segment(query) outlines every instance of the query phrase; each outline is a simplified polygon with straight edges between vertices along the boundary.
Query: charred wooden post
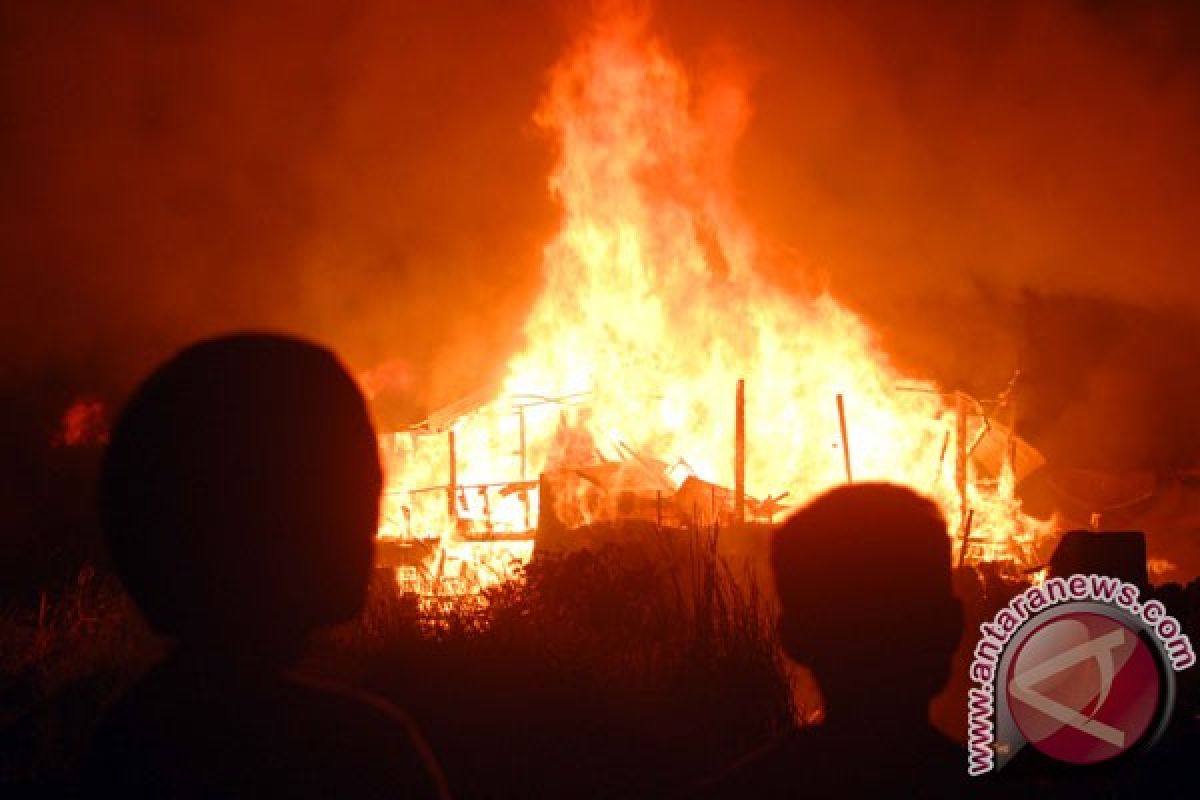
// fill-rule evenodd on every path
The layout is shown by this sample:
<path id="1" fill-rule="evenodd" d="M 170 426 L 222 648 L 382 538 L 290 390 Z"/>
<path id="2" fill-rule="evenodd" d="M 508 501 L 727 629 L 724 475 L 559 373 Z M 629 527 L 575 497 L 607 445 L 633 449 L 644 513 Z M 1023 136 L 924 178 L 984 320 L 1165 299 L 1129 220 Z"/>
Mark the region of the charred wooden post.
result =
<path id="1" fill-rule="evenodd" d="M 963 532 L 958 561 L 958 566 L 961 567 L 964 565 L 970 541 L 971 533 L 973 525 L 974 510 L 970 509 L 966 514 L 964 518 Z"/>
<path id="2" fill-rule="evenodd" d="M 527 441 L 526 418 L 525 407 L 521 406 L 518 410 L 519 424 L 519 436 L 520 480 L 527 480 Z"/>
<path id="3" fill-rule="evenodd" d="M 520 499 L 523 505 L 524 530 L 528 531 L 532 530 L 532 521 L 531 517 L 532 511 L 532 506 L 529 489 L 525 489 L 520 492 Z"/>
<path id="4" fill-rule="evenodd" d="M 841 440 L 846 478 L 847 483 L 853 483 L 853 479 L 850 448 L 844 402 L 844 397 L 840 392 L 836 396 L 836 403 L 838 412 Z"/>
<path id="5" fill-rule="evenodd" d="M 485 518 L 485 523 L 486 531 L 489 536 L 494 534 L 494 523 L 491 512 L 490 496 L 488 492 L 488 487 L 483 486 L 479 488 L 479 493 L 482 500 Z"/>
<path id="6" fill-rule="evenodd" d="M 956 450 L 955 473 L 956 488 L 960 503 L 960 535 L 965 536 L 968 529 L 969 522 L 967 488 L 968 484 L 967 417 L 967 396 L 961 392 L 955 394 L 956 404 Z"/>
<path id="7" fill-rule="evenodd" d="M 443 580 L 445 567 L 445 550 L 439 546 L 435 559 L 435 566 L 430 577 L 430 585 L 432 593 L 436 594 L 440 593 L 441 585 Z"/>
<path id="8" fill-rule="evenodd" d="M 931 484 L 931 488 L 937 485 L 941 478 L 944 463 L 948 447 L 950 433 L 946 430 L 943 436 L 941 447 L 936 467 Z"/>
<path id="9" fill-rule="evenodd" d="M 457 494 L 457 463 L 455 434 L 452 429 L 447 431 L 448 463 L 448 479 L 447 490 L 448 514 L 452 523 L 456 523 L 458 516 L 456 504 Z"/>
<path id="10" fill-rule="evenodd" d="M 746 504 L 745 479 L 745 379 L 738 379 L 736 387 L 735 412 L 735 462 L 734 466 L 735 480 L 735 522 L 740 525 L 745 522 L 745 508 Z"/>
<path id="11" fill-rule="evenodd" d="M 1009 425 L 1007 446 L 1009 463 L 1015 479 L 1017 467 L 1017 412 L 1015 399 L 1010 396 L 1008 400 Z"/>

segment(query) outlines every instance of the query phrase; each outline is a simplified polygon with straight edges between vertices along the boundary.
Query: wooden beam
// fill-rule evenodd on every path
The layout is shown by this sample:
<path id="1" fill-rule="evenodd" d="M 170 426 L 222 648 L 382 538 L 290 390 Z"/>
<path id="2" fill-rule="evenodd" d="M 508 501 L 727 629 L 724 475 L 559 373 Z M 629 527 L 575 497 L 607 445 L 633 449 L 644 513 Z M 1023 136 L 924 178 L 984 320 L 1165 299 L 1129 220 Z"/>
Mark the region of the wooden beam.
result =
<path id="1" fill-rule="evenodd" d="M 853 478 L 850 447 L 844 401 L 843 395 L 839 392 L 836 396 L 836 402 L 839 420 L 840 432 L 846 478 L 847 483 L 854 483 Z"/>
<path id="2" fill-rule="evenodd" d="M 736 385 L 735 408 L 735 519 L 737 525 L 745 522 L 745 425 L 745 379 L 739 379 Z"/>
<path id="3" fill-rule="evenodd" d="M 452 429 L 447 431 L 448 463 L 448 480 L 447 489 L 448 515 L 452 523 L 456 523 L 458 518 L 457 505 L 457 463 L 455 434 Z"/>

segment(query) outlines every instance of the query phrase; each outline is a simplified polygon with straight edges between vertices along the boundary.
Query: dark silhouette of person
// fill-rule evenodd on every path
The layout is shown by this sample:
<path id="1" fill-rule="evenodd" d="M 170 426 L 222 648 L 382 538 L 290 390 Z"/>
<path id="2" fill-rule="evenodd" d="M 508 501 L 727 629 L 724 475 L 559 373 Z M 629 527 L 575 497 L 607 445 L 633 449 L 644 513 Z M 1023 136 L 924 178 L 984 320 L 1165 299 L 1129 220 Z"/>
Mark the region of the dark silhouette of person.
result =
<path id="1" fill-rule="evenodd" d="M 944 797 L 968 791 L 965 749 L 935 730 L 929 722 L 929 703 L 947 681 L 952 657 L 962 633 L 962 610 L 952 588 L 951 549 L 944 520 L 936 505 L 906 488 L 882 483 L 861 483 L 832 489 L 789 518 L 772 537 L 770 556 L 780 605 L 779 632 L 785 654 L 811 670 L 823 695 L 824 723 L 788 733 L 718 776 L 702 789 L 700 796 L 743 797 Z"/>
<path id="2" fill-rule="evenodd" d="M 155 371 L 136 391 L 116 421 L 103 466 L 101 501 L 104 531 L 115 569 L 151 628 L 173 642 L 168 654 L 102 720 L 84 774 L 86 785 L 106 796 L 221 797 L 445 797 L 445 783 L 426 745 L 405 715 L 379 698 L 300 675 L 292 669 L 313 630 L 350 619 L 361 610 L 372 563 L 381 481 L 376 440 L 362 395 L 336 357 L 322 347 L 280 335 L 248 334 L 212 339 L 187 348 Z"/>

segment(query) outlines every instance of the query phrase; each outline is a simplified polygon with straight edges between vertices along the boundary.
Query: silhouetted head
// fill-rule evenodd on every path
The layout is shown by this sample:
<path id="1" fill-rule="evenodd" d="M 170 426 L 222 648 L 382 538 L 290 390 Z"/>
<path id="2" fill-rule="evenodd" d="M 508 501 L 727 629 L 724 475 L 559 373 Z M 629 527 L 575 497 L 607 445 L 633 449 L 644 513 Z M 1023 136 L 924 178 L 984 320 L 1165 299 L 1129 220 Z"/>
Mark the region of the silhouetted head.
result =
<path id="1" fill-rule="evenodd" d="M 297 339 L 274 335 L 248 334 L 207 340 L 183 350 L 146 379 L 124 408 L 114 428 L 103 469 L 102 508 L 105 534 L 117 572 L 152 627 L 161 633 L 229 658 L 293 650 L 313 628 L 349 619 L 361 609 L 369 573 L 382 479 L 374 433 L 361 393 L 336 357 L 325 349 Z"/>
<path id="2" fill-rule="evenodd" d="M 812 668 L 824 695 L 831 724 L 864 713 L 889 714 L 889 710 L 924 715 L 929 700 L 946 682 L 951 656 L 961 635 L 962 612 L 952 590 L 950 546 L 944 519 L 935 505 L 906 488 L 887 484 L 860 483 L 833 489 L 791 516 L 772 539 L 771 559 L 781 606 L 780 631 L 784 648 L 793 659 Z"/>
<path id="3" fill-rule="evenodd" d="M 1049 577 L 1068 577 L 1075 574 L 1095 574 L 1116 577 L 1137 586 L 1143 593 L 1150 589 L 1148 573 L 1145 534 L 1139 531 L 1117 531 L 1095 532 L 1087 530 L 1072 530 L 1064 533 L 1057 544 L 1047 566 Z"/>

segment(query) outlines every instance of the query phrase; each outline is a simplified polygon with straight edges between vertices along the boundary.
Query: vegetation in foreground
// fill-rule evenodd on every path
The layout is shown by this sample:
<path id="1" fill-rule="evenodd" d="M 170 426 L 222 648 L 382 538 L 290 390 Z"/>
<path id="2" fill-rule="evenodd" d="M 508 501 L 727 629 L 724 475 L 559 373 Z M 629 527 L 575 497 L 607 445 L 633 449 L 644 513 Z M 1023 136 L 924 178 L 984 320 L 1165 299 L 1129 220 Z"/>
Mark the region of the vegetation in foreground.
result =
<path id="1" fill-rule="evenodd" d="M 715 533 L 697 535 L 689 564 L 652 558 L 614 545 L 538 560 L 527 568 L 525 580 L 488 591 L 483 608 L 463 608 L 433 617 L 419 614 L 413 598 L 400 595 L 390 580 L 375 581 L 362 618 L 318 637 L 304 665 L 306 670 L 370 689 L 408 709 L 425 732 L 460 797 L 665 795 L 683 788 L 789 727 L 795 715 L 791 682 L 773 639 L 769 610 L 752 577 L 738 573 L 715 555 Z M 85 569 L 74 584 L 33 611 L 11 611 L 0 618 L 0 783 L 55 787 L 71 783 L 95 725 L 106 709 L 162 651 L 113 579 Z"/>

